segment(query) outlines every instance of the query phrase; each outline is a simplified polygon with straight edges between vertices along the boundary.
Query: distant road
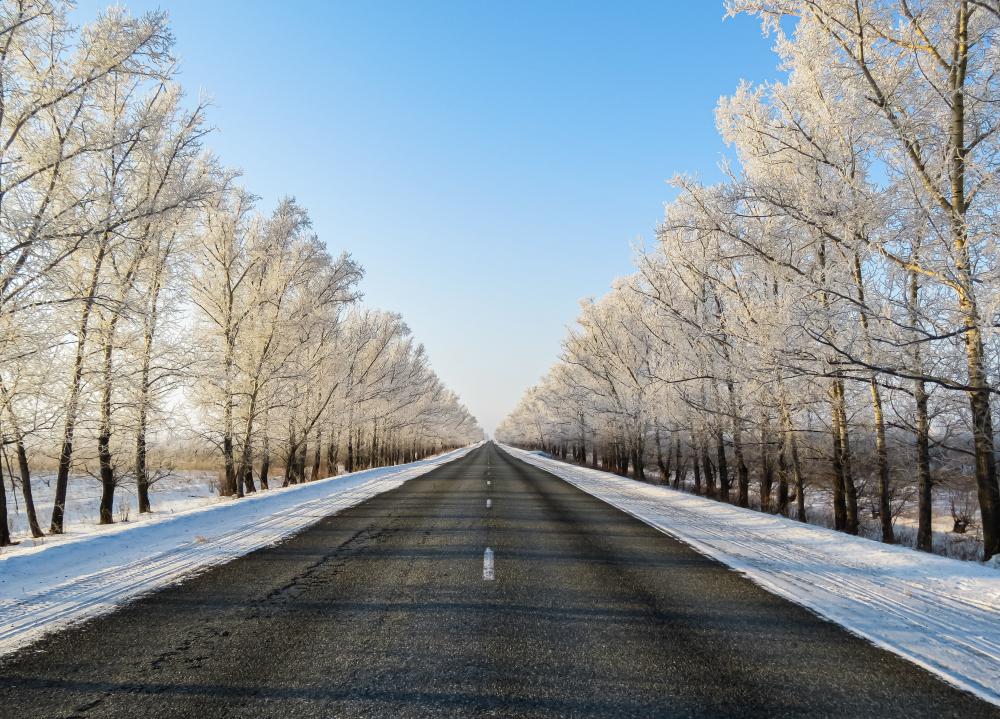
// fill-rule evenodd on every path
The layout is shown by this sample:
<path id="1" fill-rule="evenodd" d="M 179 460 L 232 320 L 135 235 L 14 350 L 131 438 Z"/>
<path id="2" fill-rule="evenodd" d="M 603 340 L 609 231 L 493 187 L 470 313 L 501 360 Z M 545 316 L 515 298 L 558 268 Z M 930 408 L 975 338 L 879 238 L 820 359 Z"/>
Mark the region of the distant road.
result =
<path id="1" fill-rule="evenodd" d="M 490 445 L 324 521 L 276 547 L 261 550 L 134 603 L 113 614 L 48 638 L 0 662 L 0 718 L 39 719 L 46 717 L 192 717 L 768 717 L 1000 717 L 1000 709 L 943 683 L 928 673 L 763 590 L 732 571 L 596 499 Z"/>

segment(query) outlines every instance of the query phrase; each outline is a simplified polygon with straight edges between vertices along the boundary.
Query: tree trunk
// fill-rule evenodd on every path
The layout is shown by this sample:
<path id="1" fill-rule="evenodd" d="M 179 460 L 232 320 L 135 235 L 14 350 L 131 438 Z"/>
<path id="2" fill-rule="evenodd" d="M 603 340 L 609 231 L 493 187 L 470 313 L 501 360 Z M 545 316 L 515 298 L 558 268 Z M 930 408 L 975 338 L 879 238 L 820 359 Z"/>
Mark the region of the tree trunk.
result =
<path id="1" fill-rule="evenodd" d="M 950 76 L 952 113 L 949 140 L 951 195 L 951 229 L 959 288 L 959 308 L 963 316 L 970 404 L 976 462 L 976 477 L 984 543 L 984 560 L 1000 552 L 1000 498 L 994 454 L 994 437 L 991 410 L 990 386 L 985 367 L 982 334 L 968 245 L 966 181 L 965 98 L 964 84 L 967 79 L 969 2 L 961 2 L 957 15 L 955 47 Z"/>
<path id="2" fill-rule="evenodd" d="M 253 476 L 253 468 L 252 455 L 251 458 L 244 467 L 242 471 L 241 480 L 244 490 L 247 494 L 256 493 L 256 488 Z"/>
<path id="3" fill-rule="evenodd" d="M 738 496 L 737 503 L 739 507 L 749 507 L 749 470 L 746 464 L 742 440 L 743 421 L 740 413 L 735 391 L 735 384 L 732 379 L 727 379 L 727 388 L 730 400 L 730 408 L 732 415 L 732 425 L 734 457 L 737 465 Z"/>
<path id="4" fill-rule="evenodd" d="M 682 486 L 683 475 L 686 473 L 686 468 L 683 463 L 682 460 L 680 433 L 678 432 L 675 437 L 675 473 L 673 486 L 676 490 Z"/>
<path id="5" fill-rule="evenodd" d="M 6 489 L 2 464 L 0 464 L 0 546 L 8 546 L 13 543 L 9 528 L 7 500 Z"/>
<path id="6" fill-rule="evenodd" d="M 289 435 L 285 463 L 285 467 L 284 478 L 282 486 L 288 486 L 296 483 L 296 456 L 297 446 L 294 427 L 289 425 Z"/>
<path id="7" fill-rule="evenodd" d="M 346 457 L 345 470 L 348 474 L 354 472 L 354 456 L 353 435 L 354 437 L 353 428 L 348 427 L 347 453 Z"/>
<path id="8" fill-rule="evenodd" d="M 876 464 L 879 481 L 879 506 L 882 541 L 890 544 L 895 543 L 892 519 L 891 494 L 888 454 L 881 397 L 874 374 L 870 380 L 876 435 Z"/>
<path id="9" fill-rule="evenodd" d="M 918 524 L 916 542 L 916 549 L 928 552 L 932 551 L 933 538 L 932 525 L 932 479 L 930 470 L 928 398 L 924 380 L 920 378 L 923 368 L 921 342 L 913 341 L 913 358 L 914 372 L 917 376 L 913 383 L 913 394 L 915 405 L 915 429 L 918 494 Z M 910 323 L 916 334 L 920 328 L 919 307 L 919 275 L 912 269 L 909 273 L 908 304 Z M 915 247 L 914 253 L 915 259 L 919 252 Z"/>
<path id="10" fill-rule="evenodd" d="M 144 418 L 136 439 L 136 451 L 135 466 L 137 489 L 138 513 L 151 513 L 150 490 L 147 462 L 147 451 L 144 422 Z"/>
<path id="11" fill-rule="evenodd" d="M 37 517 L 33 496 L 29 463 L 22 433 L 4 384 L 0 381 L 0 390 L 6 403 L 14 438 L 22 493 L 24 499 L 26 516 L 32 537 L 39 538 L 44 535 Z"/>
<path id="12" fill-rule="evenodd" d="M 715 469 L 711 461 L 708 448 L 709 444 L 707 434 L 701 446 L 702 467 L 704 475 L 706 496 L 713 498 L 717 496 Z"/>
<path id="13" fill-rule="evenodd" d="M 804 479 L 801 466 L 796 435 L 790 411 L 782 387 L 781 400 L 781 415 L 783 429 L 791 460 L 791 470 L 796 496 L 797 519 L 803 522 L 807 521 L 804 492 Z"/>
<path id="14" fill-rule="evenodd" d="M 236 472 L 235 465 L 233 440 L 231 435 L 227 434 L 223 439 L 224 475 L 224 484 L 219 493 L 223 496 L 234 496 L 237 492 Z"/>
<path id="15" fill-rule="evenodd" d="M 225 394 L 223 417 L 223 438 L 222 445 L 224 465 L 224 485 L 220 492 L 222 496 L 232 496 L 238 494 L 239 490 L 237 478 L 237 471 L 234 453 L 234 429 L 232 383 L 231 377 L 234 360 L 233 356 L 234 352 L 229 337 L 230 333 L 227 329 L 226 336 L 227 347 L 224 362 L 225 384 L 224 390 Z"/>
<path id="16" fill-rule="evenodd" d="M 664 455 L 662 445 L 661 434 L 658 426 L 655 431 L 655 443 L 657 467 L 659 471 L 661 484 L 668 484 L 670 476 L 670 463 L 669 448 L 666 456 Z"/>
<path id="17" fill-rule="evenodd" d="M 31 533 L 34 538 L 39 538 L 44 535 L 37 517 L 34 503 L 29 466 L 25 446 L 19 432 L 16 441 L 17 457 L 21 481 L 22 495 L 24 499 L 26 515 Z"/>
<path id="18" fill-rule="evenodd" d="M 845 501 L 846 501 L 846 521 L 845 532 L 857 535 L 859 527 L 858 502 L 856 488 L 853 478 L 852 465 L 852 456 L 847 416 L 844 384 L 843 380 L 838 380 L 840 402 L 838 404 L 840 415 L 839 426 Z"/>
<path id="19" fill-rule="evenodd" d="M 789 470 L 786 452 L 786 444 L 783 440 L 779 446 L 778 457 L 778 513 L 784 516 L 788 516 L 789 510 L 789 487 L 788 478 Z"/>
<path id="20" fill-rule="evenodd" d="M 891 491 L 888 458 L 882 400 L 874 370 L 869 376 L 869 386 L 873 409 L 876 439 L 876 471 L 879 482 L 879 512 L 882 534 L 882 541 L 886 543 L 895 543 L 892 521 L 890 495 Z M 854 252 L 854 277 L 859 305 L 861 309 L 859 313 L 865 347 L 866 359 L 869 365 L 874 365 L 874 356 L 867 310 L 860 253 Z"/>
<path id="21" fill-rule="evenodd" d="M 633 462 L 635 470 L 635 478 L 640 481 L 646 481 L 645 470 L 645 447 L 642 435 L 640 434 L 633 444 Z"/>
<path id="22" fill-rule="evenodd" d="M 316 434 L 316 439 L 311 474 L 311 480 L 316 480 L 320 478 L 321 458 L 322 460 L 321 445 L 322 435 L 321 430 L 317 425 Z"/>
<path id="23" fill-rule="evenodd" d="M 694 490 L 695 494 L 701 495 L 702 491 L 701 474 L 699 464 L 698 450 L 697 446 L 692 446 L 692 461 L 694 480 Z"/>
<path id="24" fill-rule="evenodd" d="M 150 292 L 149 303 L 149 311 L 143 321 L 144 332 L 142 362 L 140 372 L 140 393 L 138 404 L 135 463 L 135 469 L 137 488 L 138 513 L 151 513 L 151 504 L 149 494 L 149 481 L 147 461 L 147 444 L 148 418 L 151 390 L 151 383 L 150 379 L 152 356 L 158 313 L 158 300 L 162 284 L 161 276 L 167 260 L 165 255 L 161 255 Z"/>
<path id="25" fill-rule="evenodd" d="M 773 488 L 774 472 L 774 464 L 771 455 L 770 447 L 769 422 L 765 419 L 761 425 L 761 445 L 760 449 L 761 461 L 761 471 L 759 484 L 760 504 L 761 512 L 771 513 L 771 496 Z"/>
<path id="26" fill-rule="evenodd" d="M 89 329 L 89 320 L 95 301 L 101 269 L 107 250 L 109 238 L 105 236 L 101 241 L 91 274 L 87 295 L 82 307 L 77 327 L 77 336 L 76 351 L 66 407 L 62 444 L 59 457 L 50 528 L 51 534 L 62 534 L 64 526 L 65 506 L 68 487 L 68 479 L 72 461 L 73 447 L 85 357 L 85 352 Z"/>
<path id="27" fill-rule="evenodd" d="M 110 446 L 111 430 L 111 413 L 113 358 L 113 341 L 115 322 L 111 321 L 108 325 L 103 350 L 103 361 L 98 442 L 98 454 L 100 478 L 102 489 L 99 514 L 99 524 L 114 524 L 113 506 L 116 483 Z"/>
<path id="28" fill-rule="evenodd" d="M 331 431 L 327 446 L 327 456 L 328 472 L 330 476 L 336 476 L 339 472 L 339 432 Z M 404 461 L 410 461 L 408 459 Z"/>
<path id="29" fill-rule="evenodd" d="M 268 481 L 269 477 L 270 459 L 269 440 L 267 430 L 267 423 L 266 419 L 267 415 L 265 413 L 265 426 L 262 438 L 262 453 L 260 475 L 260 487 L 265 490 L 269 489 Z"/>
<path id="30" fill-rule="evenodd" d="M 932 551 L 932 515 L 933 499 L 932 495 L 933 483 L 930 468 L 928 400 L 923 380 L 914 380 L 914 394 L 916 409 L 916 450 L 918 493 L 918 526 L 916 544 L 917 549 L 928 552 Z"/>
<path id="31" fill-rule="evenodd" d="M 719 487 L 719 496 L 720 500 L 728 503 L 730 500 L 730 482 L 724 436 L 720 428 L 717 434 L 717 453 L 718 465 Z"/>
<path id="32" fill-rule="evenodd" d="M 847 522 L 847 515 L 843 466 L 842 462 L 843 454 L 841 446 L 842 431 L 840 427 L 841 415 L 838 408 L 839 397 L 837 390 L 837 380 L 833 380 L 830 390 L 831 402 L 831 426 L 833 445 L 832 461 L 834 474 L 833 487 L 834 528 L 840 531 L 846 530 Z"/>

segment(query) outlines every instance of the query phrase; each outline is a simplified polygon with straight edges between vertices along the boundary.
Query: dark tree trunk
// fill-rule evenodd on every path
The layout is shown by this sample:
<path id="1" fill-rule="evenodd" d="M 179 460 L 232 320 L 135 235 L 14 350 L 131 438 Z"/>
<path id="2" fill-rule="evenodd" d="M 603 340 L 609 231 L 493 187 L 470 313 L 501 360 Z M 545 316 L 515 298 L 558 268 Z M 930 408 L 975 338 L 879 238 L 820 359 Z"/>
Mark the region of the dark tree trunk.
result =
<path id="1" fill-rule="evenodd" d="M 339 436 L 332 431 L 328 440 L 326 456 L 327 464 L 327 471 L 330 476 L 336 476 L 339 471 L 338 463 L 339 461 Z"/>
<path id="2" fill-rule="evenodd" d="M 349 474 L 354 471 L 354 452 L 353 437 L 354 435 L 352 427 L 348 429 L 347 453 L 346 457 L 345 470 Z"/>
<path id="3" fill-rule="evenodd" d="M 30 531 L 34 538 L 39 538 L 44 535 L 37 517 L 33 497 L 30 472 L 26 451 L 22 437 L 18 431 L 16 442 L 16 450 L 21 483 L 22 494 L 25 502 L 25 509 Z"/>
<path id="4" fill-rule="evenodd" d="M 852 466 L 852 456 L 848 423 L 846 411 L 845 389 L 843 380 L 838 380 L 840 399 L 839 408 L 841 415 L 840 427 L 842 459 L 846 508 L 847 514 L 845 531 L 851 534 L 858 534 L 859 525 L 858 502 L 856 488 L 853 477 Z"/>
<path id="5" fill-rule="evenodd" d="M 673 486 L 676 490 L 682 486 L 683 476 L 687 473 L 682 459 L 681 444 L 679 433 L 675 437 L 675 472 Z"/>
<path id="6" fill-rule="evenodd" d="M 269 489 L 268 479 L 269 481 L 270 456 L 268 442 L 265 434 L 263 441 L 261 466 L 260 471 L 260 487 L 265 490 Z"/>
<path id="7" fill-rule="evenodd" d="M 301 483 L 307 481 L 306 472 L 306 466 L 308 455 L 308 443 L 307 438 L 304 434 L 303 438 L 303 442 L 297 454 L 297 466 L 296 473 Z"/>
<path id="8" fill-rule="evenodd" d="M 101 435 L 98 440 L 98 450 L 100 465 L 100 477 L 102 490 L 100 502 L 99 519 L 99 524 L 110 524 L 114 522 L 113 511 L 114 494 L 116 486 L 114 471 L 110 464 L 110 454 L 107 450 L 108 440 L 107 435 Z"/>
<path id="9" fill-rule="evenodd" d="M 699 460 L 697 447 L 696 446 L 692 448 L 692 462 L 694 478 L 694 490 L 695 494 L 702 495 L 701 477 L 701 473 L 699 465 Z"/>
<path id="10" fill-rule="evenodd" d="M 665 458 L 663 453 L 661 437 L 659 427 L 655 431 L 655 444 L 657 468 L 658 468 L 660 477 L 660 483 L 666 484 L 669 480 L 670 464 L 669 455 Z"/>
<path id="11" fill-rule="evenodd" d="M 724 437 L 724 433 L 720 430 L 717 435 L 717 452 L 719 483 L 719 498 L 723 501 L 728 503 L 730 500 L 730 481 Z"/>
<path id="12" fill-rule="evenodd" d="M 742 440 L 743 421 L 737 413 L 737 405 L 733 383 L 728 382 L 733 414 L 733 447 L 737 470 L 738 491 L 737 504 L 741 507 L 749 507 L 749 470 L 746 464 Z"/>
<path id="13" fill-rule="evenodd" d="M 778 456 L 778 513 L 784 516 L 788 516 L 789 512 L 789 487 L 788 478 L 789 470 L 786 452 L 786 447 L 783 441 L 779 447 Z"/>
<path id="14" fill-rule="evenodd" d="M 147 462 L 147 450 L 144 424 L 136 436 L 136 455 L 135 464 L 138 510 L 139 514 L 151 512 L 150 489 Z"/>
<path id="15" fill-rule="evenodd" d="M 833 443 L 832 463 L 834 476 L 833 481 L 834 528 L 841 531 L 845 530 L 847 526 L 847 508 L 845 496 L 845 487 L 843 463 L 842 464 L 843 454 L 841 443 L 842 434 L 840 424 L 841 418 L 838 406 L 837 381 L 834 380 L 831 387 L 831 427 Z"/>
<path id="16" fill-rule="evenodd" d="M 79 404 L 80 389 L 82 381 L 90 315 L 94 305 L 102 264 L 107 251 L 109 238 L 106 232 L 101 241 L 91 274 L 88 294 L 82 308 L 77 328 L 77 337 L 73 376 L 71 380 L 58 465 L 52 515 L 49 530 L 51 534 L 62 534 L 64 527 L 65 507 Z"/>
<path id="17" fill-rule="evenodd" d="M 114 494 L 116 486 L 115 475 L 110 447 L 111 431 L 112 373 L 113 349 L 112 338 L 116 324 L 112 321 L 106 331 L 108 335 L 104 340 L 103 355 L 102 384 L 100 411 L 100 427 L 97 444 L 98 448 L 99 469 L 102 488 L 99 519 L 99 524 L 110 524 L 114 522 L 113 513 Z"/>
<path id="18" fill-rule="evenodd" d="M 781 416 L 784 439 L 790 458 L 790 469 L 795 490 L 795 497 L 797 509 L 797 519 L 803 522 L 807 521 L 805 506 L 804 481 L 798 449 L 798 445 L 795 430 L 787 404 L 782 395 Z"/>
<path id="19" fill-rule="evenodd" d="M 9 528 L 6 488 L 4 480 L 4 473 L 0 464 L 0 546 L 8 546 L 13 543 Z"/>
<path id="20" fill-rule="evenodd" d="M 876 464 L 879 483 L 879 512 L 882 537 L 882 541 L 890 544 L 895 543 L 891 504 L 891 489 L 888 452 L 881 395 L 874 374 L 870 380 L 870 390 L 872 398 L 876 437 Z"/>
<path id="21" fill-rule="evenodd" d="M 253 473 L 253 457 L 252 453 L 248 451 L 247 454 L 247 460 L 242 470 L 242 476 L 241 481 L 247 494 L 254 493 L 256 492 L 256 488 Z"/>
<path id="22" fill-rule="evenodd" d="M 640 481 L 646 481 L 644 459 L 644 446 L 641 438 L 635 443 L 632 455 L 633 454 L 634 478 Z"/>
<path id="23" fill-rule="evenodd" d="M 774 472 L 774 467 L 769 445 L 770 440 L 767 420 L 761 424 L 761 465 L 760 486 L 759 490 L 760 496 L 760 507 L 762 512 L 771 513 L 771 496 L 773 488 Z"/>
<path id="24" fill-rule="evenodd" d="M 221 492 L 222 496 L 234 496 L 237 492 L 237 486 L 234 453 L 233 440 L 231 434 L 227 434 L 223 439 L 224 479 L 224 485 Z"/>
<path id="25" fill-rule="evenodd" d="M 321 461 L 322 457 L 321 446 L 321 430 L 317 427 L 316 436 L 316 442 L 314 452 L 311 474 L 311 479 L 316 480 L 320 478 Z"/>
<path id="26" fill-rule="evenodd" d="M 914 384 L 914 395 L 916 402 L 916 441 L 918 492 L 918 527 L 916 545 L 917 549 L 928 552 L 932 551 L 932 507 L 933 499 L 932 495 L 933 483 L 930 469 L 928 400 L 923 380 L 916 380 Z"/>
<path id="27" fill-rule="evenodd" d="M 297 472 L 296 459 L 297 446 L 294 432 L 290 432 L 289 440 L 285 460 L 285 469 L 283 486 L 288 486 L 297 483 L 296 470 Z"/>
<path id="28" fill-rule="evenodd" d="M 706 438 L 705 443 L 701 445 L 701 449 L 702 467 L 704 475 L 705 485 L 705 495 L 714 499 L 717 495 L 715 469 L 711 461 L 708 448 L 708 442 Z"/>
<path id="29" fill-rule="evenodd" d="M 932 515 L 933 489 L 933 482 L 930 469 L 929 442 L 929 427 L 928 398 L 924 381 L 918 377 L 914 380 L 913 391 L 915 406 L 915 423 L 916 455 L 918 490 L 918 524 L 916 540 L 916 549 L 931 553 L 933 546 Z M 912 270 L 909 277 L 908 306 L 911 325 L 916 331 L 920 328 L 919 307 L 919 298 L 920 290 L 919 275 Z M 923 368 L 921 342 L 913 342 L 913 361 L 916 374 L 922 374 Z"/>

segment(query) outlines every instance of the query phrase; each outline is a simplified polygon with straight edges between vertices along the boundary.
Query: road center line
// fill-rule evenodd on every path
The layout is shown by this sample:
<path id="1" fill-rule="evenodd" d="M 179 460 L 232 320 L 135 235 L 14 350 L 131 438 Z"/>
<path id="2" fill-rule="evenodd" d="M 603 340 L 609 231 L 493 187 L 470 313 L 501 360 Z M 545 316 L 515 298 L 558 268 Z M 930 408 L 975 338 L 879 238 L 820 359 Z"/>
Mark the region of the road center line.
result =
<path id="1" fill-rule="evenodd" d="M 494 580 L 494 554 L 492 549 L 488 547 L 484 550 L 483 569 L 483 579 L 486 581 L 490 581 Z"/>

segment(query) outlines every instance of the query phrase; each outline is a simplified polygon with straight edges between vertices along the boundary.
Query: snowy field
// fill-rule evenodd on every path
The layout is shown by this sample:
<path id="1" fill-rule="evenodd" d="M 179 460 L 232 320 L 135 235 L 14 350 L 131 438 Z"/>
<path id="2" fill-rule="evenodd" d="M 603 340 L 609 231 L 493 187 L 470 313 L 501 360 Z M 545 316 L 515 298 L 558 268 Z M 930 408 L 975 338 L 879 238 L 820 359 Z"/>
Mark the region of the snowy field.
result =
<path id="1" fill-rule="evenodd" d="M 932 504 L 932 544 L 934 553 L 956 559 L 974 561 L 981 559 L 983 552 L 983 545 L 979 507 L 974 492 L 968 492 L 974 505 L 963 507 L 971 521 L 968 532 L 962 534 L 953 532 L 954 521 L 951 512 L 951 497 L 946 490 L 938 491 L 935 487 Z M 832 489 L 811 486 L 807 491 L 807 517 L 810 524 L 833 528 L 834 522 L 832 507 Z M 916 547 L 917 521 L 916 499 L 912 499 L 894 519 L 894 532 L 897 543 L 912 548 Z M 878 518 L 872 516 L 867 507 L 861 506 L 859 510 L 859 533 L 868 539 L 881 540 L 881 527 Z"/>
<path id="2" fill-rule="evenodd" d="M 44 634 L 99 615 L 131 599 L 283 539 L 336 512 L 355 505 L 465 455 L 478 445 L 474 445 L 410 464 L 366 470 L 281 489 L 273 489 L 238 500 L 192 497 L 196 508 L 181 509 L 183 496 L 173 512 L 165 511 L 166 503 L 161 499 L 161 511 L 147 520 L 104 526 L 82 524 L 86 528 L 60 541 L 47 540 L 34 546 L 0 554 L 0 656 L 23 647 Z"/>
<path id="3" fill-rule="evenodd" d="M 99 480 L 89 476 L 72 475 L 69 482 L 63 535 L 46 536 L 36 539 L 31 537 L 20 489 L 14 490 L 7 484 L 8 519 L 13 539 L 20 544 L 0 550 L 0 556 L 25 552 L 39 546 L 47 546 L 76 540 L 97 533 L 103 533 L 134 525 L 160 521 L 179 512 L 230 501 L 218 495 L 218 473 L 204 470 L 175 470 L 168 476 L 156 481 L 151 491 L 152 514 L 139 514 L 134 485 L 120 485 L 115 494 L 114 516 L 116 524 L 111 526 L 98 525 L 101 488 Z M 35 473 L 32 478 L 32 488 L 38 520 L 44 530 L 48 529 L 52 510 L 55 487 L 55 473 Z"/>
<path id="4" fill-rule="evenodd" d="M 501 444 L 507 452 L 553 474 L 742 573 L 760 585 L 937 674 L 950 683 L 1000 705 L 1000 566 L 945 558 L 845 534 L 781 517 L 736 507 L 693 495 L 562 462 Z"/>
<path id="5" fill-rule="evenodd" d="M 983 546 L 979 508 L 974 491 L 952 493 L 945 488 L 935 488 L 932 505 L 932 544 L 934 553 L 951 558 L 974 561 L 982 558 Z M 807 486 L 805 502 L 808 523 L 833 529 L 832 491 L 829 487 Z M 894 532 L 897 543 L 911 548 L 916 546 L 917 522 L 916 500 L 911 497 L 904 507 L 894 518 Z M 868 504 L 870 496 L 862 482 L 859 486 L 859 534 L 870 539 L 881 540 L 881 527 L 879 519 L 871 514 L 871 508 Z M 953 532 L 952 502 L 956 497 L 961 509 L 970 520 L 969 532 L 961 534 Z M 750 508 L 760 510 L 758 487 L 752 482 L 748 498 Z M 694 481 L 688 476 L 680 486 L 686 492 L 695 493 Z M 647 470 L 647 479 L 660 478 L 656 470 Z M 796 507 L 793 501 L 790 507 L 791 516 L 795 517 Z"/>

